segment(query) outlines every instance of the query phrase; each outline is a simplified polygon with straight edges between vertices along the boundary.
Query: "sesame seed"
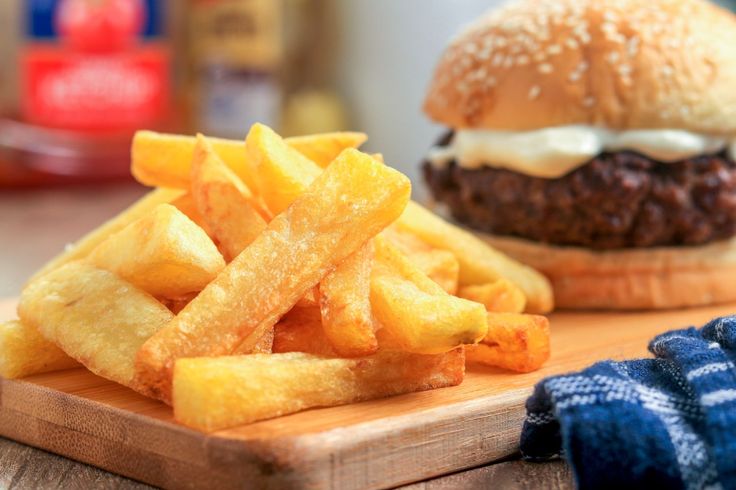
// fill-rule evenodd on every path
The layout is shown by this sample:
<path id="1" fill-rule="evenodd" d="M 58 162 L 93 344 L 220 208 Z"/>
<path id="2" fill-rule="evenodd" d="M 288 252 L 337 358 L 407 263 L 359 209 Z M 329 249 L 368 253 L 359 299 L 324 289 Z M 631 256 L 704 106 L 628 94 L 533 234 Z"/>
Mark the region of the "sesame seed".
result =
<path id="1" fill-rule="evenodd" d="M 552 55 L 556 55 L 561 53 L 563 48 L 559 45 L 555 44 L 552 45 L 548 46 L 547 51 L 548 54 Z"/>
<path id="2" fill-rule="evenodd" d="M 528 55 L 519 55 L 516 59 L 516 64 L 520 66 L 524 66 L 530 63 L 530 59 Z"/>
<path id="3" fill-rule="evenodd" d="M 538 70 L 540 73 L 547 74 L 552 73 L 553 69 L 552 65 L 548 63 L 544 63 L 538 66 Z"/>
<path id="4" fill-rule="evenodd" d="M 572 71 L 574 72 L 571 72 L 568 78 L 570 82 L 574 82 L 578 81 L 581 77 L 581 73 L 577 71 Z"/>
<path id="5" fill-rule="evenodd" d="M 530 89 L 528 93 L 528 97 L 530 100 L 534 100 L 539 97 L 539 96 L 541 92 L 541 87 L 537 85 L 533 85 Z"/>
<path id="6" fill-rule="evenodd" d="M 565 45 L 569 48 L 572 49 L 576 49 L 579 47 L 579 43 L 573 38 L 569 38 L 565 41 Z"/>
<path id="7" fill-rule="evenodd" d="M 616 51 L 611 51 L 606 57 L 607 61 L 612 64 L 613 64 L 617 63 L 620 59 L 620 53 Z"/>
<path id="8" fill-rule="evenodd" d="M 583 99 L 583 105 L 586 107 L 592 107 L 595 103 L 596 102 L 594 97 L 592 96 L 588 96 Z"/>

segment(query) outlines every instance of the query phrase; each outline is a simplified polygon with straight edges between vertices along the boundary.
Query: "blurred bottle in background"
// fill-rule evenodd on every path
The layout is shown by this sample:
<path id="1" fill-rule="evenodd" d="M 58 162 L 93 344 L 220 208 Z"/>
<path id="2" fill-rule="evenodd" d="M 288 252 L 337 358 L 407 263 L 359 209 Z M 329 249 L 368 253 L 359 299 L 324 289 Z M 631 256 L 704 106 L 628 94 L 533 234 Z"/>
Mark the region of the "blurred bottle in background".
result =
<path id="1" fill-rule="evenodd" d="M 142 127 L 161 128 L 177 126 L 172 101 L 174 92 L 170 21 L 171 13 L 165 0 L 5 0 L 2 16 L 6 25 L 13 26 L 7 40 L 13 48 L 6 59 L 14 61 L 18 69 L 4 79 L 3 93 L 12 94 L 4 98 L 0 123 L 0 183 L 36 183 L 123 178 L 128 176 L 130 139 L 134 130 Z"/>
<path id="2" fill-rule="evenodd" d="M 281 0 L 190 0 L 188 12 L 188 35 L 190 87 L 189 93 L 194 127 L 206 134 L 224 137 L 243 138 L 249 125 L 257 121 L 273 126 L 278 124 L 282 98 L 279 70 L 283 59 L 283 8 Z"/>
<path id="3" fill-rule="evenodd" d="M 329 48 L 330 33 L 326 18 L 327 11 L 323 0 L 190 0 L 188 12 L 190 96 L 194 129 L 213 136 L 243 138 L 252 123 L 261 122 L 278 129 L 286 135 L 345 129 L 348 125 L 343 103 L 334 91 L 330 90 L 332 52 Z"/>
<path id="4" fill-rule="evenodd" d="M 335 67 L 337 47 L 339 40 L 332 6 L 328 0 L 285 0 L 285 33 L 284 37 L 285 49 L 285 58 L 282 71 L 285 95 L 280 132 L 286 136 L 352 129 L 345 103 L 336 90 Z"/>

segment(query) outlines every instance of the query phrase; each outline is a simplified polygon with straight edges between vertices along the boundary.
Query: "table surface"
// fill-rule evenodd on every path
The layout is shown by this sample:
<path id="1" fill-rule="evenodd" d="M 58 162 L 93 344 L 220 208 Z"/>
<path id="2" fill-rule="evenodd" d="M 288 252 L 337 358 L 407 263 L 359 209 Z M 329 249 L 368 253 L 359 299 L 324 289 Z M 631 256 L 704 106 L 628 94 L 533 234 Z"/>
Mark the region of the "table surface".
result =
<path id="1" fill-rule="evenodd" d="M 145 192 L 144 188 L 131 184 L 12 190 L 0 188 L 0 293 L 0 297 L 16 296 L 26 279 L 44 263 L 58 253 L 61 249 L 121 210 Z M 14 489 L 37 488 L 103 489 L 130 488 L 147 489 L 151 487 L 117 475 L 0 437 L 0 488 Z M 564 489 L 573 488 L 571 472 L 564 463 L 531 464 L 512 459 L 403 487 L 412 490 L 430 490 L 456 488 L 486 488 L 490 486 L 507 489 L 545 488 Z"/>

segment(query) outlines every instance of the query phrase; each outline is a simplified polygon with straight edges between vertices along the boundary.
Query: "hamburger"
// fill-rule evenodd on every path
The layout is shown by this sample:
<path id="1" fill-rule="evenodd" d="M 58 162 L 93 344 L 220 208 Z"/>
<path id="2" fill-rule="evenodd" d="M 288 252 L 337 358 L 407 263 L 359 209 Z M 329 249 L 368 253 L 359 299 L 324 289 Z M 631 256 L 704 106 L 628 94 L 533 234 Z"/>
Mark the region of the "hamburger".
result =
<path id="1" fill-rule="evenodd" d="M 450 43 L 438 64 L 423 107 L 428 116 L 449 130 L 428 152 L 422 168 L 433 199 L 457 221 L 476 231 L 493 246 L 541 271 L 551 279 L 558 307 L 584 309 L 642 309 L 682 307 L 736 301 L 736 16 L 703 0 L 522 0 L 504 5 L 471 25 Z"/>

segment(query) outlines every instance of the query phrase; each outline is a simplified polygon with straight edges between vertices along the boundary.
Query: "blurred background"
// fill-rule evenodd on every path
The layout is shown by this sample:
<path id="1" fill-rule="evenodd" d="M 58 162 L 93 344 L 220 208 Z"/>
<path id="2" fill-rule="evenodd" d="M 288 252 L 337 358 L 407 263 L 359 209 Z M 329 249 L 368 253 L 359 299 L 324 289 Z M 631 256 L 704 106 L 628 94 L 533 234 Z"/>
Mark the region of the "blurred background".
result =
<path id="1" fill-rule="evenodd" d="M 410 174 L 438 132 L 421 115 L 421 101 L 435 62 L 447 41 L 461 26 L 499 2 L 489 0 L 2 0 L 0 17 L 3 57 L 17 70 L 3 70 L 0 131 L 0 181 L 23 184 L 106 179 L 127 176 L 127 153 L 131 132 L 138 128 L 242 138 L 255 120 L 267 123 L 286 135 L 355 128 L 370 134 L 369 150 L 382 152 L 390 163 Z"/>
<path id="2" fill-rule="evenodd" d="M 0 72 L 0 271 L 0 297 L 16 294 L 25 278 L 64 246 L 129 204 L 146 191 L 129 178 L 129 145 L 134 130 L 142 128 L 181 133 L 201 132 L 213 136 L 243 138 L 254 121 L 266 122 L 285 135 L 349 129 L 364 131 L 370 136 L 366 150 L 384 153 L 386 162 L 408 174 L 415 183 L 415 198 L 424 196 L 417 172 L 420 159 L 443 129 L 431 124 L 421 113 L 422 100 L 435 63 L 448 40 L 464 25 L 503 0 L 0 0 L 0 56 L 6 68 Z M 736 8 L 736 0 L 720 2 Z"/>

